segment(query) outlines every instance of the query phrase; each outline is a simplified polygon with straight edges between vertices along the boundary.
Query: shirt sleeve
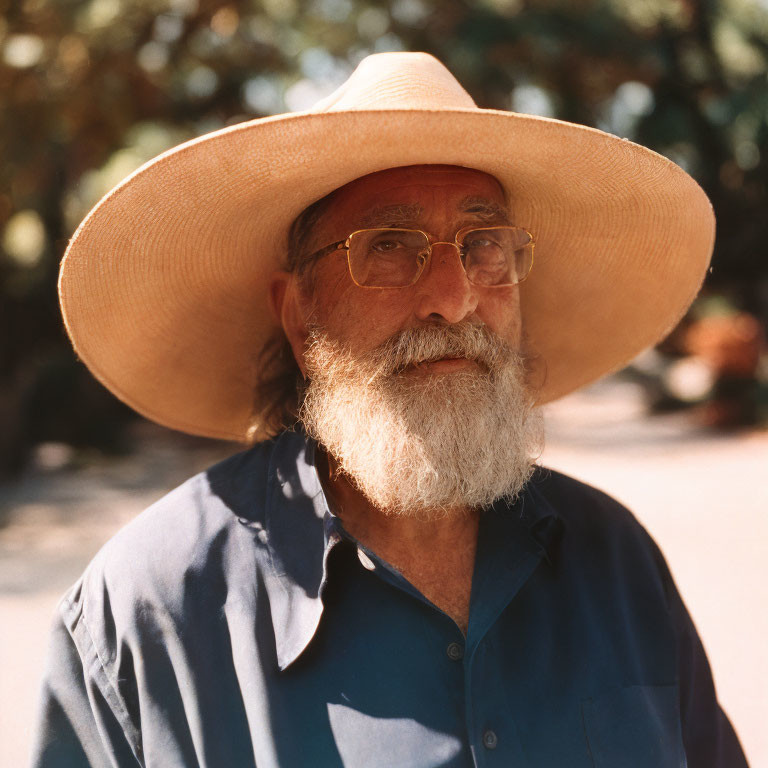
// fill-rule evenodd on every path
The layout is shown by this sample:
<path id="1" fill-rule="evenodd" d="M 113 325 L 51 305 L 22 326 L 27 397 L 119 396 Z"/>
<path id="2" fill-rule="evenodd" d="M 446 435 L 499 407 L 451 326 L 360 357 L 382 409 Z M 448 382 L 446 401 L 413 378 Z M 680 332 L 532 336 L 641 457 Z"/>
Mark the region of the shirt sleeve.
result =
<path id="1" fill-rule="evenodd" d="M 60 605 L 50 641 L 32 755 L 32 768 L 128 768 L 142 765 L 138 735 L 112 685 L 88 631 L 80 605 L 65 598 Z"/>
<path id="2" fill-rule="evenodd" d="M 735 731 L 718 702 L 711 671 L 705 651 L 696 629 L 667 568 L 664 563 L 668 585 L 668 597 L 678 643 L 678 663 L 682 733 L 688 768 L 749 768 Z"/>

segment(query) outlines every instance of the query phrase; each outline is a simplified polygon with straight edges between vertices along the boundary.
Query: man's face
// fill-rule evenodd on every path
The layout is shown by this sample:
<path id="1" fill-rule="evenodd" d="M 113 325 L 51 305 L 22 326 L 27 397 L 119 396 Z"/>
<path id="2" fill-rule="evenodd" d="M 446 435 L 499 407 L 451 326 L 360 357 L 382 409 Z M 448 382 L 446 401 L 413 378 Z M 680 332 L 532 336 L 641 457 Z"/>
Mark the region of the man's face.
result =
<path id="1" fill-rule="evenodd" d="M 439 244 L 433 251 L 431 262 L 414 285 L 403 288 L 370 288 L 357 286 L 350 277 L 343 251 L 322 258 L 316 267 L 314 297 L 315 319 L 330 337 L 358 352 L 366 352 L 401 330 L 427 324 L 449 325 L 466 321 L 485 325 L 515 349 L 519 349 L 521 334 L 518 287 L 481 287 L 468 282 L 456 248 Z M 310 239 L 309 252 L 346 237 L 357 229 L 387 226 L 420 229 L 428 233 L 432 241 L 453 242 L 457 230 L 467 226 L 491 226 L 511 223 L 501 187 L 494 178 L 480 171 L 452 166 L 415 166 L 385 170 L 359 179 L 340 189 Z M 414 373 L 447 372 L 471 365 L 467 360 L 443 360 L 413 369 Z"/>
<path id="2" fill-rule="evenodd" d="M 342 251 L 319 259 L 309 297 L 302 297 L 295 275 L 278 277 L 273 282 L 273 302 L 308 381 L 300 416 L 307 432 L 319 441 L 375 507 L 391 514 L 434 518 L 484 506 L 499 498 L 516 496 L 530 475 L 541 436 L 541 422 L 525 382 L 525 362 L 519 353 L 521 330 L 517 287 L 481 287 L 468 282 L 456 248 L 439 244 L 417 282 L 410 287 L 385 289 L 359 287 L 351 277 Z M 457 231 L 468 226 L 510 225 L 502 191 L 494 178 L 478 171 L 448 166 L 423 166 L 388 170 L 359 179 L 336 192 L 307 244 L 308 253 L 345 238 L 356 229 L 385 227 L 418 228 L 430 234 L 432 241 L 453 242 Z"/>

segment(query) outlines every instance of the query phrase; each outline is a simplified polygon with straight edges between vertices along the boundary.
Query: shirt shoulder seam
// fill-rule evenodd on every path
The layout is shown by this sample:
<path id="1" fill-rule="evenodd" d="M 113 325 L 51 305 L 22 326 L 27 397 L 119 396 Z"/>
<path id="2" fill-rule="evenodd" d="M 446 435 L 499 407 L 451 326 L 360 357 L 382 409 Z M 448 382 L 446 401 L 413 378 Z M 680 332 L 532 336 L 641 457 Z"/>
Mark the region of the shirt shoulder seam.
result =
<path id="1" fill-rule="evenodd" d="M 113 683 L 107 670 L 107 665 L 100 652 L 87 623 L 83 606 L 80 602 L 74 603 L 65 597 L 61 604 L 61 610 L 70 623 L 70 630 L 81 657 L 85 675 L 91 677 L 112 709 L 124 733 L 132 751 L 139 765 L 143 765 L 140 733 L 133 724 L 129 714 Z"/>

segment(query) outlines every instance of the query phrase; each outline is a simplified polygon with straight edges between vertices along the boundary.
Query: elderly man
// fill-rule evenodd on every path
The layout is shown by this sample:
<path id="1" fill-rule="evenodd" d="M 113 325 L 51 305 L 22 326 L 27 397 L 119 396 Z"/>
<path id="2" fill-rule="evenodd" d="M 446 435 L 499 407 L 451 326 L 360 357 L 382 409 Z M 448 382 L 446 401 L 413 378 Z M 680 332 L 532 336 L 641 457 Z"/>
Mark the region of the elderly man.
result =
<path id="1" fill-rule="evenodd" d="M 672 326 L 696 293 L 711 252 L 713 223 L 706 197 L 680 169 L 642 148 L 579 126 L 477 109 L 442 65 L 424 54 L 390 54 L 367 58 L 340 91 L 308 113 L 255 121 L 189 143 L 153 161 L 100 203 L 73 239 L 62 267 L 61 296 L 67 326 L 79 354 L 105 384 L 145 415 L 188 432 L 253 440 L 253 447 L 194 478 L 153 506 L 110 541 L 61 603 L 46 678 L 36 766 L 372 766 L 733 767 L 746 765 L 735 735 L 717 702 L 703 649 L 658 549 L 626 509 L 594 489 L 534 465 L 543 432 L 536 406 L 617 367 Z"/>

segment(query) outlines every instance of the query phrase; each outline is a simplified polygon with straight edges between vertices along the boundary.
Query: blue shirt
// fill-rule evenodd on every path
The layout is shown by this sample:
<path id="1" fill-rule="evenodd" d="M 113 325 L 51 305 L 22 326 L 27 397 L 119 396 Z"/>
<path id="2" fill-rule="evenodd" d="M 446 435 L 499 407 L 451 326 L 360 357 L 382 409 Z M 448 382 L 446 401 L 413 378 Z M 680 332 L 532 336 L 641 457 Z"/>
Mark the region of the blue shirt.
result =
<path id="1" fill-rule="evenodd" d="M 302 434 L 288 432 L 197 475 L 143 513 L 106 545 L 60 604 L 45 680 L 34 766 L 207 766 L 217 768 L 320 766 L 516 766 L 531 768 L 736 768 L 747 765 L 733 730 L 718 705 L 705 653 L 658 548 L 627 510 L 602 493 L 549 470 L 539 469 L 516 504 L 496 504 L 481 516 L 467 636 L 392 567 L 353 541 L 329 510 L 314 464 L 315 445 Z"/>

